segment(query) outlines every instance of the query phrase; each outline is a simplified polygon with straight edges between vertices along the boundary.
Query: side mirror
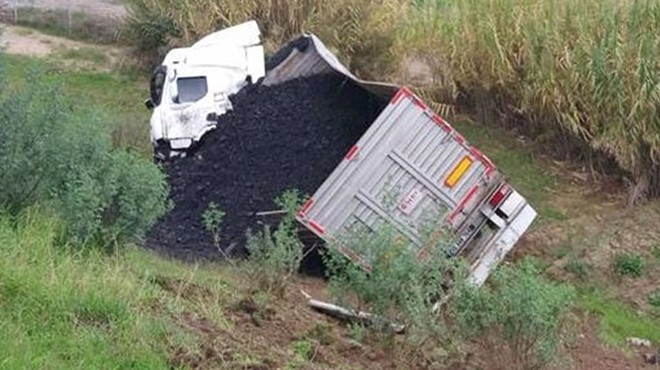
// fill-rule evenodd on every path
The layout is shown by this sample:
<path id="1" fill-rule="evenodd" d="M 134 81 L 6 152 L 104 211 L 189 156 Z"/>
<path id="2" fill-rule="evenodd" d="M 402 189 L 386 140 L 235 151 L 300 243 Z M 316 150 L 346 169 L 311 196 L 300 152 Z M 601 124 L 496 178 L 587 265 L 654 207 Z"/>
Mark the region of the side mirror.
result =
<path id="1" fill-rule="evenodd" d="M 151 110 L 155 108 L 155 105 L 152 99 L 151 98 L 147 98 L 144 103 L 146 108 L 149 110 Z"/>

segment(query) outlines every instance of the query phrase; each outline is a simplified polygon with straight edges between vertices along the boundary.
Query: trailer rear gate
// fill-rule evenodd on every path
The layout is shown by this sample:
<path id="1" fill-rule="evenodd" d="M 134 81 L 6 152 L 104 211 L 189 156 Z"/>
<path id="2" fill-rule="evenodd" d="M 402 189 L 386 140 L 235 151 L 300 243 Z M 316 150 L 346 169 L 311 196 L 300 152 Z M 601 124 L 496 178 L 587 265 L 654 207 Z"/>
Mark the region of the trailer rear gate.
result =
<path id="1" fill-rule="evenodd" d="M 498 186 L 500 177 L 490 160 L 468 144 L 460 134 L 428 108 L 406 88 L 401 88 L 369 129 L 347 154 L 345 159 L 300 210 L 298 219 L 326 241 L 335 240 L 346 233 L 354 235 L 360 230 L 375 231 L 384 222 L 392 226 L 407 239 L 420 255 L 424 253 L 424 232 L 446 225 L 455 230 L 460 230 L 470 215 L 493 191 L 493 186 Z M 343 251 L 368 268 L 370 259 L 353 251 Z"/>

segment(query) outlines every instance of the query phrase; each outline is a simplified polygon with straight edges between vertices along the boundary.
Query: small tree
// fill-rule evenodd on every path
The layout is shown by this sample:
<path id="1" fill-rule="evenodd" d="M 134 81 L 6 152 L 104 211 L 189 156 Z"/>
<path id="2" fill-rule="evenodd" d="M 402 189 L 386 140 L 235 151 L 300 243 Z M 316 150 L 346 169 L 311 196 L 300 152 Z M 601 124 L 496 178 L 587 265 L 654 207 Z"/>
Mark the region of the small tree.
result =
<path id="1" fill-rule="evenodd" d="M 465 283 L 458 284 L 454 290 L 454 295 L 450 305 L 452 315 L 460 331 L 469 338 L 476 338 L 487 348 L 492 351 L 494 359 L 500 359 L 502 368 L 522 370 L 537 370 L 549 365 L 555 358 L 560 341 L 563 319 L 572 306 L 575 296 L 574 290 L 571 286 L 552 282 L 546 279 L 529 259 L 511 267 L 502 267 L 493 274 L 489 285 L 480 288 L 476 288 Z M 497 344 L 504 344 L 506 351 L 500 351 Z"/>
<path id="2" fill-rule="evenodd" d="M 274 232 L 266 225 L 262 231 L 254 234 L 248 230 L 247 248 L 249 253 L 249 270 L 254 279 L 258 282 L 259 288 L 269 293 L 283 294 L 286 284 L 299 269 L 303 258 L 303 245 L 298 238 L 295 215 L 301 204 L 301 198 L 299 192 L 290 189 L 275 199 L 275 204 L 284 211 L 284 215 Z"/>
<path id="3" fill-rule="evenodd" d="M 211 234 L 213 244 L 225 258 L 229 257 L 225 253 L 220 246 L 221 236 L 220 238 L 221 228 L 222 224 L 226 215 L 224 211 L 221 210 L 215 202 L 210 202 L 206 210 L 202 214 L 202 222 L 203 226 L 207 232 Z"/>

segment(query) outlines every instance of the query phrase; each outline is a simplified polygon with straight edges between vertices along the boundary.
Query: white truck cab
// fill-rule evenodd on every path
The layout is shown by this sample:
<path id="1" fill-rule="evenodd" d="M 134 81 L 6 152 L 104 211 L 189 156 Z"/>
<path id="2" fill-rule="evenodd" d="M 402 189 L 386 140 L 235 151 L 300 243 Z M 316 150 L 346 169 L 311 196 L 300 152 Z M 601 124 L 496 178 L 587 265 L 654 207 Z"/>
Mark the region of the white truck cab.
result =
<path id="1" fill-rule="evenodd" d="M 256 81 L 265 76 L 264 50 L 260 38 L 260 32 L 256 22 L 251 21 L 209 34 L 190 47 L 172 49 L 166 56 L 161 65 L 156 68 L 152 75 L 150 83 L 150 96 L 145 102 L 146 108 L 153 110 L 150 122 L 151 130 L 151 138 L 156 158 L 163 159 L 182 153 L 201 139 L 204 134 L 216 126 L 216 117 L 225 113 L 232 108 L 228 97 L 252 81 Z"/>

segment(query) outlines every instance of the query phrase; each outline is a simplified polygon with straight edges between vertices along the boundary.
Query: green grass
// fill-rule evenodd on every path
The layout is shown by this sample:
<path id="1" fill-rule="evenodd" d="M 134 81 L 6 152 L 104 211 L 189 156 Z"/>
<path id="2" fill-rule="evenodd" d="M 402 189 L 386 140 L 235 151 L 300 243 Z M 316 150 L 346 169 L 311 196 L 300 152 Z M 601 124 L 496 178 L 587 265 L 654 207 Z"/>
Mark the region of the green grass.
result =
<path id="1" fill-rule="evenodd" d="M 58 57 L 68 60 L 77 61 L 86 61 L 94 63 L 98 65 L 108 62 L 109 58 L 101 49 L 92 47 L 81 47 L 77 48 L 70 48 L 59 51 L 57 54 Z"/>
<path id="2" fill-rule="evenodd" d="M 199 353 L 206 339 L 198 333 L 183 329 L 176 320 L 185 313 L 193 312 L 206 318 L 220 328 L 231 330 L 231 325 L 225 315 L 228 302 L 238 298 L 235 282 L 225 278 L 231 271 L 218 265 L 194 266 L 163 259 L 137 248 L 130 247 L 120 253 L 108 255 L 97 252 L 79 252 L 57 242 L 61 226 L 56 220 L 37 210 L 28 210 L 16 218 L 0 217 L 0 343 L 0 369 L 170 369 L 169 359 L 173 349 L 182 349 L 191 353 Z"/>
<path id="3" fill-rule="evenodd" d="M 147 269 L 128 258 L 105 256 L 94 253 L 85 256 L 69 252 L 55 242 L 59 227 L 58 222 L 35 211 L 29 211 L 14 221 L 5 217 L 0 219 L 0 332 L 0 369 L 38 368 L 61 369 L 89 369 L 112 368 L 159 369 L 167 367 L 167 341 L 178 342 L 178 335 L 167 321 L 150 314 L 144 307 L 148 302 L 159 302 L 164 295 L 154 287 L 146 284 L 141 276 Z"/>
<path id="4" fill-rule="evenodd" d="M 57 60 L 49 59 L 39 59 L 31 57 L 16 55 L 4 55 L 7 78 L 10 85 L 18 85 L 23 84 L 31 68 L 39 68 L 46 71 L 48 78 L 60 81 L 63 85 L 63 92 L 70 95 L 79 103 L 99 106 L 107 116 L 109 124 L 113 125 L 113 140 L 116 145 L 129 147 L 147 155 L 151 153 L 151 145 L 149 141 L 149 120 L 150 112 L 144 107 L 143 102 L 148 93 L 147 72 L 126 71 L 104 72 L 82 71 L 74 71 L 58 66 Z"/>
<path id="5" fill-rule="evenodd" d="M 626 338 L 633 337 L 644 338 L 650 340 L 654 343 L 660 343 L 660 320 L 645 316 L 639 315 L 629 308 L 617 301 L 605 297 L 599 292 L 594 290 L 584 289 L 580 292 L 578 301 L 580 306 L 587 311 L 596 315 L 599 319 L 599 336 L 605 343 L 613 346 L 622 347 L 626 345 Z"/>

